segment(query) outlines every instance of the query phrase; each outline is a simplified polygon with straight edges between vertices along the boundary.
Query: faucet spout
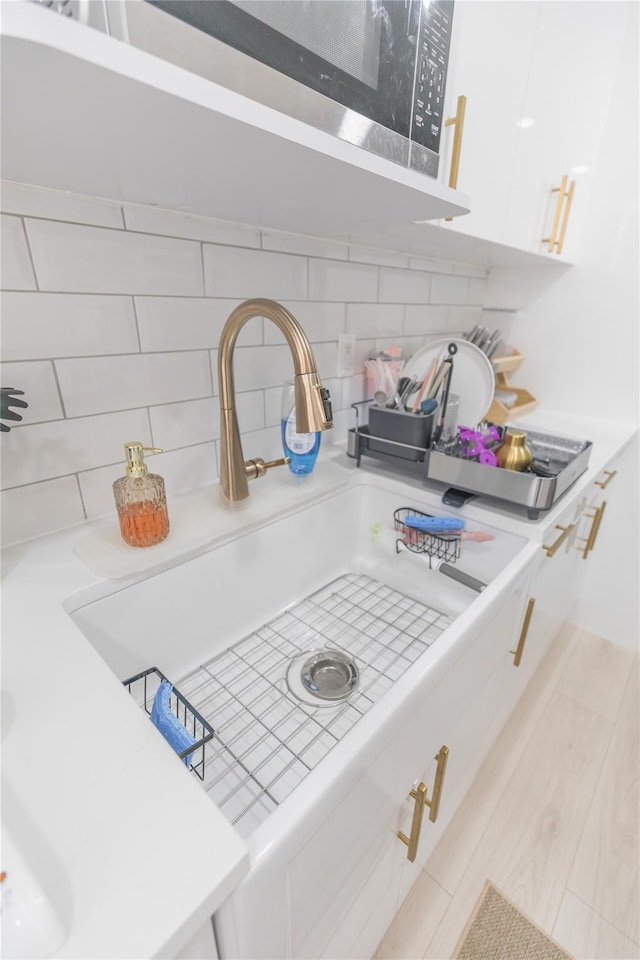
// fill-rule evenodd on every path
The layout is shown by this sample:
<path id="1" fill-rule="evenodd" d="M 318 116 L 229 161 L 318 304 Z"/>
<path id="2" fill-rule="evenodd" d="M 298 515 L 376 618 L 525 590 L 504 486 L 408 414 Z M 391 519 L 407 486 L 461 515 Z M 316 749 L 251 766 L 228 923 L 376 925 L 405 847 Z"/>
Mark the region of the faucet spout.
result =
<path id="1" fill-rule="evenodd" d="M 266 466 L 261 460 L 244 460 L 235 404 L 235 389 L 233 373 L 233 354 L 239 332 L 247 321 L 255 317 L 265 317 L 273 322 L 283 333 L 292 355 L 295 377 L 296 431 L 306 433 L 329 429 L 333 424 L 329 391 L 322 386 L 311 346 L 300 324 L 286 308 L 273 300 L 257 298 L 242 302 L 228 317 L 220 337 L 218 357 L 221 426 L 220 437 L 220 483 L 224 497 L 231 501 L 241 501 L 249 496 L 248 479 L 264 475 Z"/>

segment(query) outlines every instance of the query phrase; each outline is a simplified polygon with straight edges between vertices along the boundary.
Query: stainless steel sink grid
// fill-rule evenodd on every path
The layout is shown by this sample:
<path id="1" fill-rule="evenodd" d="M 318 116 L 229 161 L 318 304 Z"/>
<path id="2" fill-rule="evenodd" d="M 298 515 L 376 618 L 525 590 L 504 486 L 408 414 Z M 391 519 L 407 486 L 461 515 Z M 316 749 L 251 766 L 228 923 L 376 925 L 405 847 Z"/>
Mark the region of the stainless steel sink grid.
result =
<path id="1" fill-rule="evenodd" d="M 178 682 L 180 690 L 215 729 L 215 736 L 206 746 L 204 786 L 223 813 L 246 837 L 276 808 L 364 714 L 452 622 L 449 617 L 365 575 L 347 574 L 328 584 Z M 307 657 L 323 648 L 339 649 L 354 658 L 359 672 L 359 685 L 346 701 L 334 704 L 324 701 L 315 706 L 303 703 L 288 690 L 286 675 L 291 660 L 307 652 Z"/>

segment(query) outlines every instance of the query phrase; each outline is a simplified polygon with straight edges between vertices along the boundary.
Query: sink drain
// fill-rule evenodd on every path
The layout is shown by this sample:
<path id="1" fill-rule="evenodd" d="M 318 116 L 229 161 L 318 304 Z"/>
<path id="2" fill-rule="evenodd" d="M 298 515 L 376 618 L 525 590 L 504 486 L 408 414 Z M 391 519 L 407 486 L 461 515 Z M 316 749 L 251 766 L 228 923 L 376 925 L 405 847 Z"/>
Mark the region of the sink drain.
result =
<path id="1" fill-rule="evenodd" d="M 290 691 L 297 697 L 305 702 L 316 705 L 318 700 L 324 701 L 327 705 L 345 700 L 357 689 L 359 678 L 359 671 L 353 658 L 339 650 L 325 648 L 300 655 L 291 662 L 287 674 L 287 681 Z"/>

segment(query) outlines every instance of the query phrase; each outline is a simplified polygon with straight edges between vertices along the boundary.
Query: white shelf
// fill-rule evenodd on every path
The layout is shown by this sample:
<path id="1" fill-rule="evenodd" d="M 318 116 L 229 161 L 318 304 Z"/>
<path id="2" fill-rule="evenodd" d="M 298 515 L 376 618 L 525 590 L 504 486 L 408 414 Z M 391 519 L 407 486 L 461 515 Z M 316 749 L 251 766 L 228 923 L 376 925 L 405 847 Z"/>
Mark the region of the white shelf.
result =
<path id="1" fill-rule="evenodd" d="M 377 157 L 137 49 L 34 4 L 15 2 L 2 4 L 2 176 L 8 179 L 119 200 L 157 204 L 219 218 L 287 231 L 353 240 L 378 235 L 405 235 L 405 244 L 418 243 L 424 228 L 412 222 L 468 213 L 468 198 L 434 180 Z"/>

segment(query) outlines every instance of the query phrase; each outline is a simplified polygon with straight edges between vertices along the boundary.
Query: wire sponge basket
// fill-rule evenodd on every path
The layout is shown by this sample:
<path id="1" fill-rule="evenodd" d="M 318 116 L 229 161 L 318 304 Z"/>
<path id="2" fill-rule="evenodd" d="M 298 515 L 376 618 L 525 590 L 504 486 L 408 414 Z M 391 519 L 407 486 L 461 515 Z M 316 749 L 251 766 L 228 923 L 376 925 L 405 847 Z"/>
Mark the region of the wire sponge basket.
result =
<path id="1" fill-rule="evenodd" d="M 412 508 L 403 507 L 394 510 L 394 528 L 397 534 L 396 543 L 396 553 L 403 547 L 413 553 L 422 554 L 454 564 L 460 556 L 461 544 L 461 538 L 458 532 L 434 534 L 422 531 L 407 525 L 405 521 L 407 517 L 430 517 L 430 515 Z"/>
<path id="2" fill-rule="evenodd" d="M 170 701 L 172 711 L 194 739 L 195 743 L 177 755 L 184 760 L 188 755 L 194 754 L 190 766 L 191 770 L 202 780 L 204 779 L 205 757 L 205 744 L 214 737 L 214 729 L 173 685 Z M 151 667 L 122 682 L 139 705 L 151 717 L 154 699 L 162 681 L 167 679 L 157 667 Z"/>

